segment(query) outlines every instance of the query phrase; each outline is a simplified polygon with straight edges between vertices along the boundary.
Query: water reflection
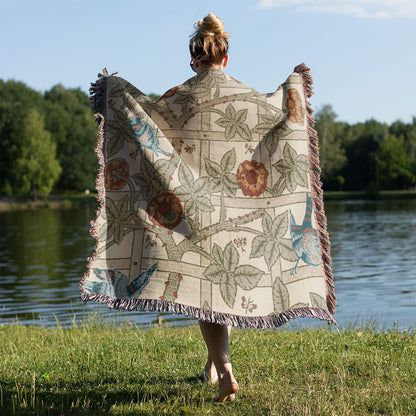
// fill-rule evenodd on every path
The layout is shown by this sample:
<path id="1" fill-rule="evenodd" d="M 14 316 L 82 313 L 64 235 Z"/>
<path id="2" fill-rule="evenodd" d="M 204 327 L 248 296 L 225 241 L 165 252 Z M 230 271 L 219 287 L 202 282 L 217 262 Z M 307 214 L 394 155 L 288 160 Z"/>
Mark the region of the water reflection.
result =
<path id="1" fill-rule="evenodd" d="M 332 242 L 333 265 L 338 299 L 338 320 L 347 321 L 354 321 L 360 318 L 365 319 L 378 320 L 387 327 L 392 327 L 395 320 L 402 327 L 416 327 L 416 200 L 360 201 L 336 201 L 327 203 L 328 226 Z"/>
<path id="2" fill-rule="evenodd" d="M 106 319 L 113 319 L 115 315 L 122 320 L 132 320 L 144 326 L 158 319 L 155 313 L 137 313 L 107 310 L 105 306 L 92 303 L 84 305 L 80 302 L 78 284 L 86 268 L 86 259 L 91 255 L 94 242 L 88 233 L 90 219 L 94 216 L 94 206 L 73 209 L 5 212 L 0 213 L 0 323 L 11 322 L 17 318 L 27 323 L 41 323 L 45 325 L 54 325 L 56 319 L 65 326 L 75 319 L 82 320 L 90 313 L 100 311 Z M 341 325 L 362 319 L 377 320 L 386 327 L 392 327 L 395 320 L 402 327 L 416 328 L 416 200 L 355 201 L 330 201 L 326 203 L 329 230 L 332 242 L 332 253 L 338 303 L 336 318 Z M 164 318 L 175 325 L 189 323 L 189 319 L 168 314 Z M 302 324 L 314 325 L 312 320 L 302 320 Z"/>

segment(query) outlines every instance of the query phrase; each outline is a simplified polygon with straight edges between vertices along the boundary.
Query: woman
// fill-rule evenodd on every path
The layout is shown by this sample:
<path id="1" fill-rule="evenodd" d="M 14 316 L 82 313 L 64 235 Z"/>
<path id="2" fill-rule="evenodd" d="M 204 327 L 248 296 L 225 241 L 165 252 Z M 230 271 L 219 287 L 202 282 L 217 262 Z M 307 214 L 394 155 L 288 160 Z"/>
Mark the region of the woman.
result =
<path id="1" fill-rule="evenodd" d="M 219 383 L 218 402 L 232 401 L 239 388 L 232 371 L 227 338 L 232 325 L 244 328 L 275 328 L 296 317 L 312 317 L 335 323 L 333 316 L 335 301 L 329 247 L 319 174 L 318 145 L 306 97 L 311 95 L 311 81 L 307 67 L 301 65 L 274 94 L 260 94 L 222 72 L 228 61 L 228 36 L 220 19 L 211 13 L 199 22 L 190 42 L 191 64 L 197 75 L 167 92 L 155 103 L 125 80 L 105 73 L 92 87 L 92 104 L 100 125 L 97 153 L 101 164 L 97 184 L 101 206 L 91 231 L 97 242 L 96 249 L 81 285 L 83 299 L 105 303 L 112 308 L 148 311 L 166 311 L 188 315 L 198 319 L 208 351 L 208 360 L 201 377 L 206 381 Z"/>
<path id="2" fill-rule="evenodd" d="M 239 387 L 233 375 L 228 344 L 228 338 L 231 327 L 229 326 L 199 320 L 199 325 L 208 350 L 208 359 L 202 377 L 205 380 L 212 383 L 218 380 L 219 386 L 219 394 L 217 398 L 218 402 L 230 401 L 234 399 Z M 199 75 L 208 68 L 214 68 L 222 71 L 227 66 L 228 60 L 228 43 L 229 35 L 224 31 L 224 27 L 220 18 L 211 13 L 197 23 L 197 28 L 190 41 L 191 65 L 192 69 Z"/>

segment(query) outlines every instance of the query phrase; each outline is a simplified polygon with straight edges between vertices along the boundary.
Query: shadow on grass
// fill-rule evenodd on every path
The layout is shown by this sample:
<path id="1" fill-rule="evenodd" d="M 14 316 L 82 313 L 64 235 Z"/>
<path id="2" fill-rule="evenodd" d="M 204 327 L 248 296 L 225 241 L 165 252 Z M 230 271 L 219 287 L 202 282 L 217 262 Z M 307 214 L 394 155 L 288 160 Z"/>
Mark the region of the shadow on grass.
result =
<path id="1" fill-rule="evenodd" d="M 113 379 L 99 379 L 82 383 L 60 385 L 46 382 L 41 382 L 35 386 L 6 383 L 0 382 L 2 399 L 0 409 L 0 414 L 9 415 L 91 415 L 109 415 L 113 407 L 121 407 L 123 415 L 152 415 L 160 404 L 166 408 L 174 406 L 179 414 L 189 414 L 179 410 L 177 406 L 185 408 L 191 404 L 198 407 L 210 399 L 205 400 L 199 391 L 204 385 L 198 377 L 170 377 L 163 375 L 162 376 L 138 377 L 137 381 L 128 380 L 117 381 Z M 153 410 L 139 410 L 140 405 L 150 408 L 156 408 Z M 129 408 L 134 408 L 130 412 Z"/>

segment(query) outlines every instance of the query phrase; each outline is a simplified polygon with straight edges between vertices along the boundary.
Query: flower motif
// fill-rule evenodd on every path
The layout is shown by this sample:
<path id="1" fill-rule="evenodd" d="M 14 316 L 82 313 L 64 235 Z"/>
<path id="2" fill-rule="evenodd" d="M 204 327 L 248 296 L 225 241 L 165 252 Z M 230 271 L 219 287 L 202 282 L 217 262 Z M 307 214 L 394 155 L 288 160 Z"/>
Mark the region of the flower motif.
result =
<path id="1" fill-rule="evenodd" d="M 286 106 L 288 110 L 288 119 L 293 122 L 303 124 L 305 111 L 302 106 L 302 101 L 300 96 L 298 92 L 295 88 L 288 89 L 288 96 L 286 102 Z"/>
<path id="2" fill-rule="evenodd" d="M 125 159 L 120 158 L 116 158 L 109 161 L 106 166 L 105 173 L 105 188 L 113 190 L 119 190 L 123 189 L 126 184 L 126 181 L 129 177 L 129 167 Z"/>
<path id="3" fill-rule="evenodd" d="M 181 222 L 182 217 L 183 213 L 183 208 L 179 199 L 174 193 L 170 192 L 162 192 L 153 197 L 149 202 L 147 208 L 147 212 L 149 216 L 151 221 L 155 224 L 169 229 L 172 229 Z"/>
<path id="4" fill-rule="evenodd" d="M 245 195 L 254 196 L 258 196 L 263 193 L 267 183 L 268 172 L 265 167 L 263 163 L 253 160 L 246 160 L 239 165 L 236 176 L 238 184 L 242 190 Z"/>

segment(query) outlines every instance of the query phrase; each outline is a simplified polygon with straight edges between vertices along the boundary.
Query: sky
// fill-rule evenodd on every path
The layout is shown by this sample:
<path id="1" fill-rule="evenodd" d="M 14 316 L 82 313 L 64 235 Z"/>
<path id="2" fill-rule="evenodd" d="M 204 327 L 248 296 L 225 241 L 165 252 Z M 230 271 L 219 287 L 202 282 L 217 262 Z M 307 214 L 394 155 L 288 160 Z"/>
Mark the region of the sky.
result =
<path id="1" fill-rule="evenodd" d="M 275 91 L 299 63 L 304 62 L 310 67 L 314 82 L 314 95 L 310 100 L 315 111 L 330 103 L 340 120 L 353 124 L 373 118 L 381 122 L 390 123 L 399 120 L 410 123 L 416 115 L 415 99 L 416 95 L 416 0 L 212 0 L 206 2 L 188 0 L 0 0 L 0 79 L 21 81 L 39 91 L 44 91 L 59 83 L 68 88 L 79 88 L 87 92 L 90 84 L 104 67 L 126 79 L 144 92 L 161 94 L 173 86 L 180 84 L 193 75 L 189 65 L 189 37 L 194 29 L 194 23 L 211 12 L 222 18 L 226 31 L 230 33 L 229 63 L 225 72 L 262 93 Z"/>

